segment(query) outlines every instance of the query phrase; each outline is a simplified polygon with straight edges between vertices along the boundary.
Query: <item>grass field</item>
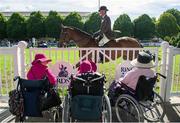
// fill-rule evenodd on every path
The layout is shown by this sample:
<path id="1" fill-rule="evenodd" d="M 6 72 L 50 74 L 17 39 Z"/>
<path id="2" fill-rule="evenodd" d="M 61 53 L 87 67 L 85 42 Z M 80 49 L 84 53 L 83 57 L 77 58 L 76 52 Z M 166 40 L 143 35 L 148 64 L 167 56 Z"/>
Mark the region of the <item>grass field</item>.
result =
<path id="1" fill-rule="evenodd" d="M 8 93 L 9 90 L 13 90 L 11 89 L 14 88 L 14 84 L 12 79 L 14 76 L 14 67 L 13 58 L 9 55 L 3 56 L 5 55 L 0 55 L 0 80 L 2 80 L 2 88 L 0 91 L 0 94 Z M 50 66 L 56 62 L 60 60 L 68 61 L 72 64 L 74 64 L 76 60 L 79 60 L 79 52 L 67 51 L 51 51 L 52 52 L 46 51 L 37 51 L 46 54 L 46 56 L 51 57 L 52 61 L 53 61 L 51 65 L 50 63 Z M 116 65 L 119 63 L 121 63 L 121 58 L 120 58 L 115 61 L 115 64 L 110 63 L 110 62 L 102 64 L 99 64 L 99 72 L 105 74 L 107 79 L 107 86 L 113 81 L 115 73 Z M 176 83 L 174 83 L 173 90 L 177 90 L 180 91 L 180 55 L 179 55 L 177 56 L 176 57 L 174 67 L 175 74 L 173 79 L 176 81 L 178 82 Z M 29 49 L 26 49 L 25 52 L 25 60 L 27 64 L 26 67 L 26 71 L 28 71 L 31 62 L 30 61 L 30 53 Z M 159 50 L 159 61 L 162 61 L 160 60 L 162 57 L 162 51 L 160 47 Z M 62 52 L 63 52 L 64 55 L 56 55 L 58 54 L 62 54 Z M 158 72 L 160 69 L 160 67 L 158 67 Z M 70 55 L 70 57 L 67 56 Z M 74 56 L 75 54 L 75 58 Z M 159 64 L 160 66 L 160 63 Z M 8 79 L 5 79 L 6 78 Z"/>

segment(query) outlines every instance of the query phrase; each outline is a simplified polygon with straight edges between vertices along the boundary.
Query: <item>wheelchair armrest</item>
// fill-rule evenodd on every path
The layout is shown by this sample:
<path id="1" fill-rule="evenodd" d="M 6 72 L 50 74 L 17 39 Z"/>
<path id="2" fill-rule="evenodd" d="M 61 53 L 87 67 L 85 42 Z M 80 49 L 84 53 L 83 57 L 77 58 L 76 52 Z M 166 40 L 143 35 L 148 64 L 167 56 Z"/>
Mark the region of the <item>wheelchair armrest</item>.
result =
<path id="1" fill-rule="evenodd" d="M 13 81 L 19 80 L 20 78 L 20 76 L 15 76 L 13 79 Z"/>
<path id="2" fill-rule="evenodd" d="M 131 88 L 125 84 L 121 82 L 120 84 L 122 89 L 123 87 L 124 89 L 129 91 L 135 94 L 135 90 Z"/>

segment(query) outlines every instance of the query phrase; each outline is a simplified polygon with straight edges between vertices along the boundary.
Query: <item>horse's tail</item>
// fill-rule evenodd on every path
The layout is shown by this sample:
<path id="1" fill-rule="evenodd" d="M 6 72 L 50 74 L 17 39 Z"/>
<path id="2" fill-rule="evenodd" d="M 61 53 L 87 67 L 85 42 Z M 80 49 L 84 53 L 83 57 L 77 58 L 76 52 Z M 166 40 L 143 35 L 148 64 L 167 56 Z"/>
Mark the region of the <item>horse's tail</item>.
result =
<path id="1" fill-rule="evenodd" d="M 143 48 L 143 46 L 140 42 L 139 40 L 137 40 L 138 44 L 139 42 L 140 48 Z"/>

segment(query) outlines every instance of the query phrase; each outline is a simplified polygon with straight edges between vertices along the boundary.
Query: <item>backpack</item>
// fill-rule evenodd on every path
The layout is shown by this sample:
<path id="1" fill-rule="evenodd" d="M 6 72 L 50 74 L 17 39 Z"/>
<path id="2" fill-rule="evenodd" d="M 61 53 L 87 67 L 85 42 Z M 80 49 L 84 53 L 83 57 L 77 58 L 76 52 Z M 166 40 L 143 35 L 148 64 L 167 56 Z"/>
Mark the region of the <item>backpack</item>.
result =
<path id="1" fill-rule="evenodd" d="M 9 98 L 8 102 L 9 106 L 9 111 L 14 115 L 21 117 L 23 116 L 24 108 L 24 101 L 23 97 L 22 92 L 17 89 L 15 89 L 9 92 Z"/>
<path id="2" fill-rule="evenodd" d="M 154 95 L 153 88 L 155 84 L 157 77 L 158 76 L 156 76 L 152 78 L 148 78 L 142 75 L 141 77 L 140 75 L 136 88 L 136 92 L 135 94 L 137 98 L 139 101 L 146 100 L 153 100 L 154 96 L 153 98 Z"/>

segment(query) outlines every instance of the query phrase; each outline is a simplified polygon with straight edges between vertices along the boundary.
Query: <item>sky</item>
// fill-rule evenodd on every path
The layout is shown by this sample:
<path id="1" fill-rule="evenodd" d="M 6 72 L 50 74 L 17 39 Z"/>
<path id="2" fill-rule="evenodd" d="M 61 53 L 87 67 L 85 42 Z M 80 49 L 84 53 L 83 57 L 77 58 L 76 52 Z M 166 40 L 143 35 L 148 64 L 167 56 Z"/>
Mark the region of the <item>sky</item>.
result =
<path id="1" fill-rule="evenodd" d="M 120 15 L 125 13 L 129 15 L 132 20 L 143 14 L 147 14 L 151 17 L 155 17 L 158 18 L 162 13 L 168 9 L 175 8 L 179 10 L 180 10 L 180 0 L 100 0 L 100 5 L 106 5 L 109 10 L 107 14 L 109 15 L 113 22 Z M 5 11 L 48 11 L 52 10 L 57 11 L 66 11 L 70 12 L 73 11 L 77 11 L 93 12 L 98 11 L 99 4 L 99 0 L 0 0 L 0 12 Z"/>

